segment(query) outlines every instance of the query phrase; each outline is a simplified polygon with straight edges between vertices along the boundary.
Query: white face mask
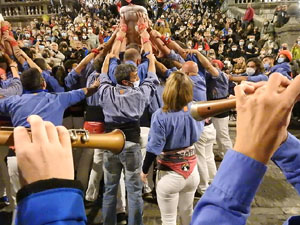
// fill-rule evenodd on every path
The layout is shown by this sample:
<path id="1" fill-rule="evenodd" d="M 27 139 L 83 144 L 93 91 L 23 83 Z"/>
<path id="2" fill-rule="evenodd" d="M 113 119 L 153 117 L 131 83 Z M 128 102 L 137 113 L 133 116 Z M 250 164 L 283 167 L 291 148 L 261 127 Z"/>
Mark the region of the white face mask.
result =
<path id="1" fill-rule="evenodd" d="M 284 62 L 286 60 L 283 58 L 278 58 L 277 62 L 279 63 L 279 64 Z"/>
<path id="2" fill-rule="evenodd" d="M 242 42 L 238 43 L 242 46 L 244 45 L 244 42 Z"/>
<path id="3" fill-rule="evenodd" d="M 252 45 L 248 45 L 248 49 L 252 49 L 254 47 Z"/>
<path id="4" fill-rule="evenodd" d="M 247 68 L 246 71 L 247 75 L 250 76 L 254 75 L 255 73 L 255 69 L 251 68 Z"/>
<path id="5" fill-rule="evenodd" d="M 299 44 L 297 45 L 300 45 L 300 41 L 296 42 Z"/>
<path id="6" fill-rule="evenodd" d="M 134 87 L 135 88 L 139 87 L 140 84 L 140 80 L 136 81 L 132 83 Z"/>
<path id="7" fill-rule="evenodd" d="M 237 51 L 237 48 L 232 48 L 232 51 Z"/>

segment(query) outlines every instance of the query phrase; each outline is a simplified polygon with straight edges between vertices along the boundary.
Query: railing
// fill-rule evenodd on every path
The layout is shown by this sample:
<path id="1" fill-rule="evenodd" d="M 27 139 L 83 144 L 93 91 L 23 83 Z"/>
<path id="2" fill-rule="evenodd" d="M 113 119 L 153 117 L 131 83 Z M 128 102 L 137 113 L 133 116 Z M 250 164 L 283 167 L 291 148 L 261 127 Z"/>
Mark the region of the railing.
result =
<path id="1" fill-rule="evenodd" d="M 0 0 L 0 12 L 4 18 L 4 19 L 9 21 L 12 22 L 27 22 L 33 19 L 41 16 L 45 14 L 49 15 L 50 14 L 56 14 L 58 13 L 62 3 L 62 0 Z M 64 6 L 67 6 L 72 8 L 72 3 L 74 3 L 74 1 L 70 0 L 69 1 L 65 0 L 63 2 Z"/>

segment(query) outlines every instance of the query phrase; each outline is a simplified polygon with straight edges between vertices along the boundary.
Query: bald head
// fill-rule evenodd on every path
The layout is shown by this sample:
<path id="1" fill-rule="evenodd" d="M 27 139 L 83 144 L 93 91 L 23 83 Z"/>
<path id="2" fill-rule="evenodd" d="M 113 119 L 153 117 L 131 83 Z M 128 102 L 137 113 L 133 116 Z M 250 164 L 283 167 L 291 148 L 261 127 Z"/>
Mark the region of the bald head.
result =
<path id="1" fill-rule="evenodd" d="M 129 48 L 131 49 L 127 49 L 124 54 L 124 61 L 131 61 L 135 62 L 140 61 L 141 57 L 140 53 L 134 48 Z"/>
<path id="2" fill-rule="evenodd" d="M 188 75 L 193 74 L 198 74 L 199 70 L 198 71 L 198 66 L 195 62 L 191 61 L 188 61 L 184 63 L 182 67 L 182 72 L 183 72 Z"/>

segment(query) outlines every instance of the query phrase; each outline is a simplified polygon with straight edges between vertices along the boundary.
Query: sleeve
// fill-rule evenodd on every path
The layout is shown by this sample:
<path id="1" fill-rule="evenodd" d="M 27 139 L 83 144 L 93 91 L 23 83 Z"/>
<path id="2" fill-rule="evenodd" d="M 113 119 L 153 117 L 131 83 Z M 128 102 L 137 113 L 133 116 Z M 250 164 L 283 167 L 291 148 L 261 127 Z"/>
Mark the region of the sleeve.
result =
<path id="1" fill-rule="evenodd" d="M 87 65 L 81 72 L 80 76 L 83 77 L 87 78 L 94 70 L 94 65 L 93 67 L 94 61 L 95 60 L 91 60 Z"/>
<path id="2" fill-rule="evenodd" d="M 152 117 L 149 135 L 148 138 L 148 142 L 146 148 L 147 152 L 154 153 L 152 154 L 158 155 L 162 152 L 166 143 L 166 132 L 165 128 L 162 123 L 159 119 L 159 115 L 160 111 L 156 111 L 156 112 Z"/>
<path id="3" fill-rule="evenodd" d="M 110 96 L 110 93 L 114 87 L 112 82 L 106 73 L 102 73 L 101 75 L 100 73 L 100 86 L 98 90 L 100 97 L 99 101 L 101 106 L 102 105 L 107 101 L 108 96 Z"/>
<path id="4" fill-rule="evenodd" d="M 179 70 L 175 67 L 172 68 L 167 70 L 166 69 L 165 76 L 167 79 L 173 72 Z"/>
<path id="5" fill-rule="evenodd" d="M 148 72 L 149 64 L 149 60 L 146 56 L 150 53 L 147 53 L 143 55 L 141 64 L 139 65 L 138 66 L 138 75 L 141 83 L 146 79 Z"/>
<path id="6" fill-rule="evenodd" d="M 246 221 L 250 214 L 250 206 L 253 199 L 267 169 L 265 165 L 255 160 L 233 150 L 229 150 L 226 154 L 216 175 L 213 182 L 204 194 L 199 202 L 198 202 L 193 215 L 191 225 L 205 224 L 206 225 L 225 225 L 227 224 L 242 225 L 246 224 Z"/>
<path id="7" fill-rule="evenodd" d="M 252 76 L 248 76 L 247 81 L 253 82 L 268 81 L 268 77 L 266 75 L 260 74 L 262 75 Z"/>
<path id="8" fill-rule="evenodd" d="M 72 90 L 74 86 L 78 84 L 80 77 L 80 75 L 73 69 L 72 71 L 68 73 L 68 74 L 65 78 L 65 84 L 67 88 L 71 90 L 71 88 Z"/>
<path id="9" fill-rule="evenodd" d="M 85 95 L 84 90 L 80 89 L 76 90 L 75 90 L 67 92 L 59 93 L 59 97 L 61 104 L 62 105 L 66 108 L 67 108 L 85 99 L 86 96 Z"/>
<path id="10" fill-rule="evenodd" d="M 147 78 L 144 81 L 139 87 L 141 91 L 145 97 L 148 106 L 150 100 L 154 95 L 157 88 L 157 85 L 159 85 L 159 81 L 156 74 L 151 72 L 148 72 Z"/>
<path id="11" fill-rule="evenodd" d="M 183 58 L 173 50 L 171 50 L 169 55 L 166 57 L 172 60 L 174 60 L 180 62 L 182 64 L 186 63 L 185 62 Z"/>
<path id="12" fill-rule="evenodd" d="M 7 87 L 8 88 L 0 88 L 0 97 L 6 97 L 16 95 L 21 95 L 23 91 L 22 83 L 21 82 L 19 78 L 12 78 L 11 82 L 10 83 Z"/>
<path id="13" fill-rule="evenodd" d="M 30 67 L 27 61 L 25 61 L 22 66 L 24 72 L 25 71 L 29 69 L 30 69 Z"/>
<path id="14" fill-rule="evenodd" d="M 281 169 L 288 181 L 290 183 L 294 186 L 298 193 L 300 194 L 300 140 L 299 140 L 294 136 L 290 134 L 288 134 L 288 138 L 287 138 L 286 142 L 284 142 L 274 154 L 272 158 L 272 161 Z"/>
<path id="15" fill-rule="evenodd" d="M 54 92 L 64 92 L 64 88 L 60 86 L 57 80 L 52 76 L 51 76 L 49 71 L 44 71 L 43 70 L 42 75 L 45 80 L 48 86 L 49 85 L 51 87 Z"/>
<path id="16" fill-rule="evenodd" d="M 116 85 L 117 83 L 117 81 L 115 77 L 115 72 L 116 68 L 120 63 L 118 59 L 116 58 L 112 58 L 110 59 L 109 68 L 108 75 L 113 84 Z"/>
<path id="17" fill-rule="evenodd" d="M 29 220 L 31 225 L 44 225 L 48 224 L 55 225 L 66 225 L 70 224 L 77 225 L 85 225 L 87 221 L 84 208 L 82 186 L 78 181 L 58 179 L 50 179 L 46 180 L 38 181 L 23 187 L 17 194 L 17 200 L 18 202 L 16 220 L 16 225 L 28 224 Z"/>

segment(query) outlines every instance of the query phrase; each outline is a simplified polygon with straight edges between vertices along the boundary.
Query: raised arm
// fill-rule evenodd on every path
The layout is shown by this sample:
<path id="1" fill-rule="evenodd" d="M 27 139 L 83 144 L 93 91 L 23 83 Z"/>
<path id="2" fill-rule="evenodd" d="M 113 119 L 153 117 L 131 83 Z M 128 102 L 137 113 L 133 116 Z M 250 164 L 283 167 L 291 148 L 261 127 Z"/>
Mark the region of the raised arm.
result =
<path id="1" fill-rule="evenodd" d="M 212 65 L 210 61 L 197 50 L 191 50 L 190 52 L 196 55 L 198 59 L 201 64 L 206 70 L 208 72 L 214 77 L 218 77 L 219 75 L 219 71 Z"/>

